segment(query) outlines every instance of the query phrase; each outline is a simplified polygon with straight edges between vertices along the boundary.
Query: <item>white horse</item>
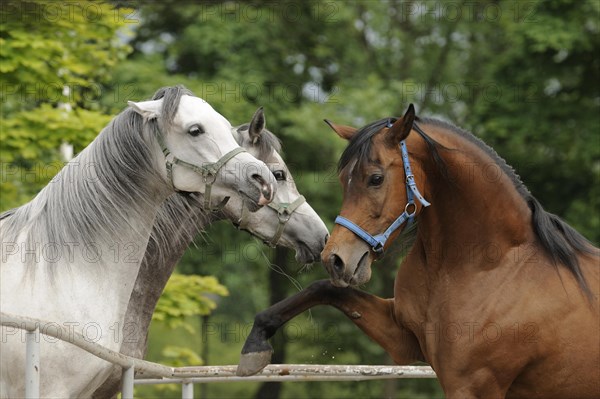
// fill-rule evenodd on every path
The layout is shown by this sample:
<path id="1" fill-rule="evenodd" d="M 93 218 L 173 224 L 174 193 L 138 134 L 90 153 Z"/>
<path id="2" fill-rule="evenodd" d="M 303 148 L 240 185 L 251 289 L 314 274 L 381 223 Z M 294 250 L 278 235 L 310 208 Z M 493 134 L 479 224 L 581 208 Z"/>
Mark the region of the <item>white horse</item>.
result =
<path id="1" fill-rule="evenodd" d="M 51 321 L 51 325 L 40 325 L 41 333 L 57 324 L 84 335 L 89 340 L 118 351 L 121 344 L 125 314 L 158 210 L 163 202 L 175 191 L 213 193 L 205 198 L 210 202 L 241 194 L 255 206 L 268 204 L 276 192 L 276 182 L 267 166 L 240 148 L 232 136 L 230 123 L 207 103 L 180 86 L 161 90 L 161 99 L 135 103 L 119 115 L 28 204 L 0 215 L 0 232 L 2 246 L 0 276 L 0 311 Z M 87 397 L 108 375 L 112 365 L 69 344 L 41 335 L 40 362 L 42 370 L 40 392 L 43 397 Z M 25 350 L 22 330 L 3 327 L 0 348 L 0 393 L 2 397 L 21 397 L 24 393 L 23 369 Z M 223 164 L 228 166 L 228 178 L 215 180 Z"/>
<path id="2" fill-rule="evenodd" d="M 272 203 L 253 213 L 248 213 L 241 196 L 232 197 L 220 212 L 207 212 L 202 208 L 203 202 L 195 198 L 173 195 L 164 203 L 159 212 L 153 231 L 153 244 L 148 246 L 134 287 L 125 318 L 126 329 L 128 333 L 121 346 L 121 353 L 138 358 L 143 358 L 146 352 L 148 332 L 153 312 L 163 290 L 177 263 L 195 236 L 204 228 L 216 221 L 226 218 L 238 226 L 242 225 L 248 231 L 271 245 L 282 245 L 296 250 L 296 259 L 301 263 L 311 263 L 319 258 L 328 236 L 327 228 L 321 219 L 298 191 L 288 168 L 279 153 L 280 144 L 276 136 L 266 129 L 263 109 L 259 108 L 254 115 L 250 123 L 242 125 L 231 130 L 237 142 L 256 158 L 265 162 L 277 180 L 277 192 Z M 160 226 L 181 219 L 175 215 L 173 210 L 180 210 L 185 208 L 182 203 L 194 208 L 194 216 L 181 225 L 181 233 L 176 241 L 169 237 L 160 237 L 162 232 L 170 230 Z M 94 398 L 104 399 L 115 395 L 120 388 L 121 367 L 114 367 L 112 374 L 94 394 Z M 159 243 L 170 240 L 173 245 L 164 245 L 164 251 L 159 250 Z"/>

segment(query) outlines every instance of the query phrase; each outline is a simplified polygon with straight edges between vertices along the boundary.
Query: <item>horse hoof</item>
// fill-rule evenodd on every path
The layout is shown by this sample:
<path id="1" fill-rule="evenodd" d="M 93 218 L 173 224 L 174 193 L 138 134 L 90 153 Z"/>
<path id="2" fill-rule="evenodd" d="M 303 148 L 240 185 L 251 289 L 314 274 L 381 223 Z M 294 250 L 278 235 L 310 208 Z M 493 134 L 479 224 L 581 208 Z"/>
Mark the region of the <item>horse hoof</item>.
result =
<path id="1" fill-rule="evenodd" d="M 236 376 L 250 376 L 256 374 L 266 367 L 270 362 L 273 351 L 264 351 L 260 352 L 252 352 L 244 354 L 241 354 L 240 360 L 236 372 Z"/>

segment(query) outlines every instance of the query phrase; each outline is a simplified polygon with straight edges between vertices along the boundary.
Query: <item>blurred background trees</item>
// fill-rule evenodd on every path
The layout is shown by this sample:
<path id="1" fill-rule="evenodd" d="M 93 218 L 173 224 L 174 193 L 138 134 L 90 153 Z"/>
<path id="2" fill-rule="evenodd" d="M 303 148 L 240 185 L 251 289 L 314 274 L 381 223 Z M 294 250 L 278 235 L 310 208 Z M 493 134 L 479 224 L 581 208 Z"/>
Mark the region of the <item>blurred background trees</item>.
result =
<path id="1" fill-rule="evenodd" d="M 60 145 L 66 141 L 80 151 L 129 100 L 146 99 L 161 85 L 184 84 L 236 124 L 246 123 L 259 105 L 265 108 L 268 128 L 283 140 L 284 155 L 300 190 L 330 227 L 342 201 L 334 165 L 345 144 L 324 125 L 322 119 L 358 126 L 380 117 L 400 115 L 412 101 L 420 115 L 446 119 L 480 136 L 514 167 L 530 190 L 548 210 L 563 217 L 597 245 L 600 241 L 600 84 L 600 3 L 594 0 L 516 1 L 479 0 L 471 1 L 271 1 L 237 2 L 231 1 L 185 2 L 167 0 L 159 2 L 76 2 L 3 1 L 0 27 L 2 106 L 0 154 L 1 175 L 0 204 L 2 210 L 24 203 L 49 181 L 61 163 Z M 223 222 L 210 227 L 178 265 L 181 274 L 215 275 L 229 291 L 210 318 L 187 315 L 185 322 L 197 327 L 192 335 L 184 328 L 173 329 L 158 320 L 153 326 L 148 359 L 162 360 L 164 346 L 185 344 L 210 364 L 235 363 L 254 314 L 272 302 L 325 275 L 320 265 L 310 268 L 296 264 L 289 251 L 269 249 Z M 291 363 L 385 363 L 387 355 L 332 309 L 314 309 L 309 317 L 301 316 L 276 337 L 279 360 Z M 262 388 L 255 384 L 211 384 L 205 393 L 212 397 L 304 397 L 432 397 L 440 392 L 433 381 L 409 381 L 346 383 L 297 383 Z M 388 296 L 397 263 L 391 256 L 379 263 L 366 290 Z M 144 391 L 139 393 L 169 398 L 171 391 Z"/>

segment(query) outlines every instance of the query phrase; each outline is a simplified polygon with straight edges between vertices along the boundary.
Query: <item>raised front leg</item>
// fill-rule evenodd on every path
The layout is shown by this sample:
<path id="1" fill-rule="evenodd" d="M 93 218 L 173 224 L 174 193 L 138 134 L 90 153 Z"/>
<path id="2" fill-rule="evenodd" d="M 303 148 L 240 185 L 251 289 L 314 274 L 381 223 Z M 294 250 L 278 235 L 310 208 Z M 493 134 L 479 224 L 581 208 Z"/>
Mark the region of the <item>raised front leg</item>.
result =
<path id="1" fill-rule="evenodd" d="M 253 375 L 269 364 L 273 350 L 268 341 L 282 325 L 299 314 L 318 305 L 330 305 L 340 310 L 365 333 L 385 349 L 392 357 L 396 363 L 406 364 L 423 359 L 418 343 L 414 335 L 396 322 L 394 315 L 394 299 L 385 299 L 351 288 L 342 288 L 333 286 L 329 280 L 319 280 L 300 292 L 272 306 L 256 315 L 253 327 L 243 347 L 237 374 L 241 376 Z"/>

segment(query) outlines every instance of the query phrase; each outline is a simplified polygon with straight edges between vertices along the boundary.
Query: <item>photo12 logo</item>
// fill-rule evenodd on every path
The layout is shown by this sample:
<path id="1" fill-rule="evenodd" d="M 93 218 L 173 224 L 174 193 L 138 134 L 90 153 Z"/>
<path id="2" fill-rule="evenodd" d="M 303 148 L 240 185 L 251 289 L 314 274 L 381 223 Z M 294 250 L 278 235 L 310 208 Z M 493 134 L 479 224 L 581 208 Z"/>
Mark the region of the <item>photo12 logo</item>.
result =
<path id="1" fill-rule="evenodd" d="M 2 23 L 8 22 L 10 20 L 33 23 L 38 22 L 56 22 L 60 21 L 71 22 L 98 23 L 103 20 L 110 19 L 116 22 L 135 24 L 140 22 L 137 12 L 134 7 L 130 8 L 118 7 L 105 3 L 89 1 L 31 1 L 9 0 L 0 2 L 0 19 Z M 122 2 L 127 6 L 134 6 L 138 3 L 132 2 Z"/>
<path id="2" fill-rule="evenodd" d="M 75 263 L 76 261 L 82 260 L 88 263 L 129 263 L 133 264 L 140 263 L 142 254 L 140 250 L 140 246 L 135 242 L 114 242 L 109 245 L 102 245 L 92 242 L 77 242 L 2 242 L 1 248 L 1 257 L 3 264 L 12 259 L 17 259 L 20 263 L 27 264 L 41 264 L 54 265 L 60 263 Z"/>
<path id="3" fill-rule="evenodd" d="M 135 323 L 129 322 L 122 323 L 118 322 L 113 323 L 103 330 L 100 323 L 93 321 L 83 323 L 70 321 L 66 321 L 61 323 L 53 322 L 35 322 L 35 328 L 32 329 L 30 323 L 21 323 L 13 322 L 7 323 L 0 329 L 1 333 L 1 343 L 12 343 L 16 340 L 20 342 L 25 343 L 27 339 L 27 332 L 32 330 L 35 334 L 35 342 L 55 343 L 60 341 L 73 342 L 78 340 L 90 343 L 98 343 L 103 340 L 106 343 L 135 343 L 138 339 L 138 332 L 142 330 Z"/>

